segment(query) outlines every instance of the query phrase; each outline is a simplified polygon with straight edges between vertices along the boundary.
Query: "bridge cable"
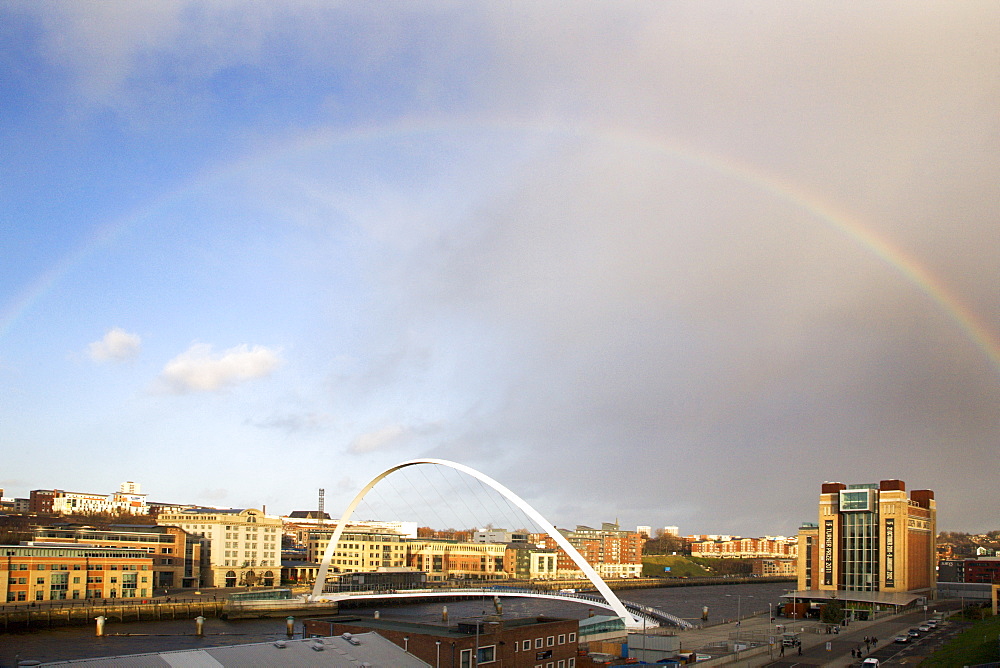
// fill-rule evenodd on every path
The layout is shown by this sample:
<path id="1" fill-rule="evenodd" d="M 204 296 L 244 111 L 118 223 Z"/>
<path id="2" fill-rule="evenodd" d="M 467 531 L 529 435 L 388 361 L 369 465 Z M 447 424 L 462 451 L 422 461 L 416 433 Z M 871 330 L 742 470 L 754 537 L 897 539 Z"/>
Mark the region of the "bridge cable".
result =
<path id="1" fill-rule="evenodd" d="M 441 508 L 452 508 L 441 492 L 441 487 L 432 483 L 427 475 L 425 465 L 421 465 L 413 468 L 419 468 L 426 482 L 426 487 L 434 490 L 435 492 L 441 500 Z M 438 518 L 441 523 L 440 529 L 443 530 L 447 528 L 447 524 L 434 509 L 434 504 L 429 504 L 429 506 Z M 439 469 L 439 467 L 432 465 L 434 468 Z"/>

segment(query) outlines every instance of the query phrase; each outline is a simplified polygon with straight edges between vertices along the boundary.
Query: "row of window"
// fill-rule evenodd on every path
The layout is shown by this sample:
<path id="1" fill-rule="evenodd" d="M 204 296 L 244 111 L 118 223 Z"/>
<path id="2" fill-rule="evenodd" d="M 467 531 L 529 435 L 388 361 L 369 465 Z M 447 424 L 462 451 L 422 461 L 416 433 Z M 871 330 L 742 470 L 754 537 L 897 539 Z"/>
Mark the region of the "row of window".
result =
<path id="1" fill-rule="evenodd" d="M 552 647 L 556 645 L 562 645 L 568 643 L 576 643 L 576 632 L 568 634 L 559 634 L 558 637 L 554 636 L 549 636 L 545 638 L 539 637 L 534 639 L 534 649 L 541 649 L 544 647 Z M 530 651 L 532 648 L 532 639 L 527 639 L 522 642 L 520 647 L 521 651 Z M 518 648 L 515 643 L 515 652 Z"/>
<path id="2" fill-rule="evenodd" d="M 9 585 L 27 585 L 29 577 L 11 577 L 7 579 Z M 98 584 L 103 582 L 103 576 L 88 576 L 85 581 L 89 584 Z M 136 576 L 125 573 L 123 576 L 123 581 L 136 582 Z M 60 580 L 52 579 L 52 586 L 54 587 L 58 584 L 65 584 L 69 579 Z M 36 577 L 36 585 L 44 585 L 47 580 L 43 577 Z M 73 577 L 73 583 L 78 585 L 81 581 L 81 577 Z M 114 583 L 118 581 L 117 577 L 113 576 L 109 578 L 109 582 Z M 148 578 L 144 575 L 141 579 L 142 582 L 147 582 Z"/>
<path id="3" fill-rule="evenodd" d="M 275 567 L 278 565 L 275 561 L 263 559 L 258 562 L 254 559 L 225 559 L 223 562 L 223 566 L 230 567 L 237 567 L 241 566 L 258 567 Z M 237 556 L 235 552 L 233 556 Z"/>
<path id="4" fill-rule="evenodd" d="M 92 571 L 96 571 L 109 570 L 113 571 L 120 570 L 125 571 L 148 570 L 149 566 L 146 564 L 113 564 L 105 566 L 100 564 L 88 564 L 85 569 L 83 564 L 54 564 L 50 565 L 44 564 L 11 564 L 9 571 L 25 571 L 32 570 L 43 571 L 47 570 L 56 571 L 66 571 L 70 570 L 79 571 L 83 570 Z"/>
<path id="5" fill-rule="evenodd" d="M 489 645 L 475 650 L 471 649 L 462 650 L 460 656 L 460 668 L 472 668 L 479 665 L 497 661 L 496 645 Z M 575 668 L 575 657 L 573 657 L 543 664 L 537 664 L 534 668 L 571 668 Z M 552 651 L 536 653 L 535 660 L 539 660 L 551 657 Z M 524 640 L 525 650 L 529 649 L 531 640 Z M 537 644 L 540 639 L 536 639 L 536 648 L 541 646 Z M 475 663 L 473 663 L 473 656 L 475 652 Z M 517 649 L 517 644 L 515 644 L 515 652 Z"/>

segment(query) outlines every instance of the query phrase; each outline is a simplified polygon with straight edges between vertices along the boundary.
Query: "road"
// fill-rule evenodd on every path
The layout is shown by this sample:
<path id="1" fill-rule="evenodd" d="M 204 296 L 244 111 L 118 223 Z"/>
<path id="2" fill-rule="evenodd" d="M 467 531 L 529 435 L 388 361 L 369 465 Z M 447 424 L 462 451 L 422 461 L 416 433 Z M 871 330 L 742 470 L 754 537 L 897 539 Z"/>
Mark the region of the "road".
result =
<path id="1" fill-rule="evenodd" d="M 784 668 L 811 666 L 860 666 L 864 657 L 873 656 L 879 659 L 883 666 L 915 665 L 964 628 L 964 623 L 944 622 L 936 629 L 920 638 L 905 644 L 893 643 L 893 638 L 922 623 L 927 617 L 927 613 L 920 611 L 902 614 L 872 622 L 854 622 L 836 635 L 803 635 L 803 653 L 789 656 L 790 651 L 786 650 L 786 656 L 775 661 L 763 661 L 754 665 Z M 877 646 L 859 657 L 852 657 L 851 649 L 865 649 L 864 640 L 865 636 L 878 638 Z M 940 602 L 931 609 L 950 609 L 958 607 L 958 603 Z"/>

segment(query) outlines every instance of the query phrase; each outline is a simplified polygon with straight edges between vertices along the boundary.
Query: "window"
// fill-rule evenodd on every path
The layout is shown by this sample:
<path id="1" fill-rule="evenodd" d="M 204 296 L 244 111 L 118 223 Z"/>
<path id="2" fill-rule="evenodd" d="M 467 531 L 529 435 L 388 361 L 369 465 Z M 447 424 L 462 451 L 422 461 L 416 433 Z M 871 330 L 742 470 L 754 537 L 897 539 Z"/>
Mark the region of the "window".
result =
<path id="1" fill-rule="evenodd" d="M 572 657 L 568 659 L 567 668 L 575 668 L 575 657 Z"/>
<path id="2" fill-rule="evenodd" d="M 538 649 L 543 647 L 543 639 L 541 638 L 536 638 L 535 641 L 535 648 Z"/>
<path id="3" fill-rule="evenodd" d="M 529 640 L 524 640 L 522 644 L 522 650 L 525 651 L 529 651 L 531 648 L 531 641 Z"/>
<path id="4" fill-rule="evenodd" d="M 565 634 L 561 634 L 558 636 L 557 643 L 557 644 L 561 645 L 566 643 L 566 638 Z"/>
<path id="5" fill-rule="evenodd" d="M 460 656 L 460 668 L 472 668 L 472 662 L 473 650 L 468 649 L 466 650 L 462 650 Z"/>
<path id="6" fill-rule="evenodd" d="M 565 668 L 565 660 L 559 660 L 557 663 L 557 668 Z"/>
<path id="7" fill-rule="evenodd" d="M 495 655 L 495 644 L 478 648 L 477 661 L 477 665 L 494 662 L 496 660 Z"/>
<path id="8" fill-rule="evenodd" d="M 572 643 L 576 641 L 576 633 L 574 632 L 569 634 L 568 642 Z"/>
<path id="9" fill-rule="evenodd" d="M 546 646 L 550 647 L 554 645 L 555 643 L 555 637 L 553 636 L 548 636 L 546 639 Z"/>

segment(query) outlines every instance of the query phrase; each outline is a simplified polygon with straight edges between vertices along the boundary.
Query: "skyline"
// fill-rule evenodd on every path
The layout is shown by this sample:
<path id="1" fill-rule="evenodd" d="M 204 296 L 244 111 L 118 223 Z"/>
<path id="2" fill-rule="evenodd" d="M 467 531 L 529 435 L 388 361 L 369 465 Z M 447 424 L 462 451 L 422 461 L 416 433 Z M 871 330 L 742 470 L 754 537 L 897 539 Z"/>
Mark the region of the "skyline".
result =
<path id="1" fill-rule="evenodd" d="M 995 529 L 976 484 L 998 473 L 994 453 L 1000 442 L 1000 163 L 999 7 L 986 3 L 854 7 L 704 3 L 471 6 L 449 3 L 334 6 L 303 1 L 248 7 L 239 3 L 13 2 L 1 7 L 0 186 L 0 440 L 5 456 L 0 488 L 102 492 L 134 479 L 155 501 L 310 510 L 321 487 L 331 516 L 381 469 L 423 456 L 472 466 L 509 487 L 556 525 L 621 520 L 622 525 L 677 525 L 715 534 L 793 535 L 801 521 L 812 521 L 821 482 L 864 483 L 893 477 L 937 493 L 940 531 Z"/>

